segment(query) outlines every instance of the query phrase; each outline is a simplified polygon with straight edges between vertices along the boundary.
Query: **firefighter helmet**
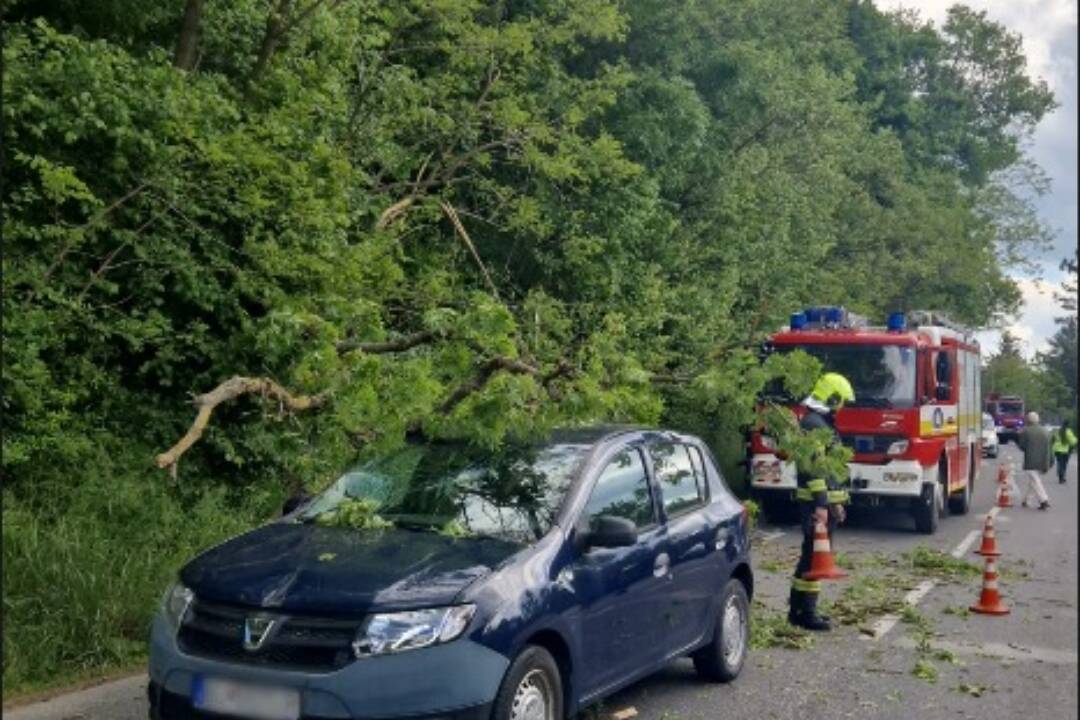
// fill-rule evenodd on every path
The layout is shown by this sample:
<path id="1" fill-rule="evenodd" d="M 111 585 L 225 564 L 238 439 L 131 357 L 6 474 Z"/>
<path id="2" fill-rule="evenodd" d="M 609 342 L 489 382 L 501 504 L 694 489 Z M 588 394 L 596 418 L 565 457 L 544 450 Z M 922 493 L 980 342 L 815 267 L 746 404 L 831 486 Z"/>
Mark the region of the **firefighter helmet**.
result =
<path id="1" fill-rule="evenodd" d="M 825 405 L 832 411 L 836 411 L 846 402 L 853 402 L 855 398 L 853 389 L 849 381 L 841 374 L 834 372 L 827 372 L 821 376 L 815 385 L 811 393 L 811 397 Z"/>

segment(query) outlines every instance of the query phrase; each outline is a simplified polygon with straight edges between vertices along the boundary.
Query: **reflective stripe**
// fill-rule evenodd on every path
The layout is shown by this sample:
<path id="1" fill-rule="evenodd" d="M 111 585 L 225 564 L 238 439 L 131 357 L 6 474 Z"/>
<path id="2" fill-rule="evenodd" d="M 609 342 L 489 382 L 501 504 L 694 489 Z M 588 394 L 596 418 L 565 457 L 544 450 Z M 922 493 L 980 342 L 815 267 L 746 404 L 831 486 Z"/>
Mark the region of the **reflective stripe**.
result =
<path id="1" fill-rule="evenodd" d="M 849 493 L 845 490 L 830 490 L 827 494 L 827 500 L 829 504 L 843 504 L 849 502 Z"/>
<path id="2" fill-rule="evenodd" d="M 813 499 L 812 493 L 808 489 L 804 488 L 798 488 L 796 491 L 796 499 L 802 501 L 809 501 Z"/>
<path id="3" fill-rule="evenodd" d="M 827 491 L 827 482 L 823 479 L 815 479 L 808 481 L 806 487 L 811 493 L 816 492 L 822 492 Z"/>
<path id="4" fill-rule="evenodd" d="M 810 581 L 799 578 L 792 578 L 792 588 L 797 591 L 808 593 L 818 593 L 821 589 L 821 581 Z"/>

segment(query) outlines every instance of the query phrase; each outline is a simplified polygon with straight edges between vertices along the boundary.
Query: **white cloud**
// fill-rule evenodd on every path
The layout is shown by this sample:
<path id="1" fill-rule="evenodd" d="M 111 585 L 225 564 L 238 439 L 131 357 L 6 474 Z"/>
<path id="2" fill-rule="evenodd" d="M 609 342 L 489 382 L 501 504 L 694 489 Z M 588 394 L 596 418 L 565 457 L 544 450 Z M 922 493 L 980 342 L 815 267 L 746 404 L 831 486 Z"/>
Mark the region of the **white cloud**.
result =
<path id="1" fill-rule="evenodd" d="M 1034 357 L 1035 353 L 1048 349 L 1048 340 L 1056 331 L 1055 317 L 1062 315 L 1063 311 L 1054 299 L 1054 292 L 1060 289 L 1061 285 L 1028 278 L 1017 279 L 1023 298 L 1023 309 L 1018 319 L 1005 327 L 1020 340 L 1021 352 L 1028 358 Z M 984 356 L 994 354 L 998 348 L 1001 334 L 999 330 L 987 330 L 977 334 Z"/>

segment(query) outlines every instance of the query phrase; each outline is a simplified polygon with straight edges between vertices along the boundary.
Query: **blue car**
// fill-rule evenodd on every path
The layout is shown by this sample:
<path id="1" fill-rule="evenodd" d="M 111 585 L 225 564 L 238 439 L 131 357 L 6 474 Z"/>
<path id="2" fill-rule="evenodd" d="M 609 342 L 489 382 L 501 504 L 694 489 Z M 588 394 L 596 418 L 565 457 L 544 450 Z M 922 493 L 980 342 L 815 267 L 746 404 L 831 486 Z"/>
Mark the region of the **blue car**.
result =
<path id="1" fill-rule="evenodd" d="M 279 519 L 210 549 L 187 564 L 166 596 L 152 627 L 149 664 L 151 719 L 246 718 L 257 720 L 432 719 L 559 720 L 686 655 L 700 674 L 709 681 L 732 681 L 743 666 L 748 648 L 750 599 L 753 591 L 747 513 L 726 487 L 708 448 L 697 438 L 668 431 L 603 427 L 556 432 L 544 442 L 507 446 L 495 451 L 454 443 L 418 443 L 359 466 Z"/>

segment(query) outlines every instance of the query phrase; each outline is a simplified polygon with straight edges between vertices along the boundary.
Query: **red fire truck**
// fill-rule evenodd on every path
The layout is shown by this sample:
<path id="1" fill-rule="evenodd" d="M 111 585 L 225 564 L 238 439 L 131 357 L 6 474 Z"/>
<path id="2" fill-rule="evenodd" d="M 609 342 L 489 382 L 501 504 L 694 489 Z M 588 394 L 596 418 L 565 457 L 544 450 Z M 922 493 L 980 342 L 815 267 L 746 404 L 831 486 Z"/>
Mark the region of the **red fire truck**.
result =
<path id="1" fill-rule="evenodd" d="M 885 327 L 873 327 L 843 308 L 812 308 L 792 316 L 790 327 L 772 335 L 766 345 L 766 352 L 804 351 L 820 360 L 826 370 L 842 373 L 853 385 L 856 400 L 838 411 L 835 421 L 841 441 L 855 453 L 848 467 L 852 504 L 900 508 L 909 511 L 919 532 L 934 534 L 941 516 L 967 513 L 981 461 L 980 349 L 972 333 L 934 312 L 892 313 Z M 795 468 L 775 453 L 775 442 L 758 431 L 750 439 L 751 492 L 768 516 L 788 516 L 793 506 L 796 487 Z M 798 415 L 803 411 L 799 398 L 781 398 L 774 391 L 772 399 L 789 404 Z"/>
<path id="2" fill-rule="evenodd" d="M 1016 441 L 1024 425 L 1025 406 L 1022 398 L 1015 396 L 1002 396 L 996 393 L 992 393 L 987 396 L 984 408 L 986 412 L 993 417 L 996 431 L 1001 445 L 1010 440 Z"/>

